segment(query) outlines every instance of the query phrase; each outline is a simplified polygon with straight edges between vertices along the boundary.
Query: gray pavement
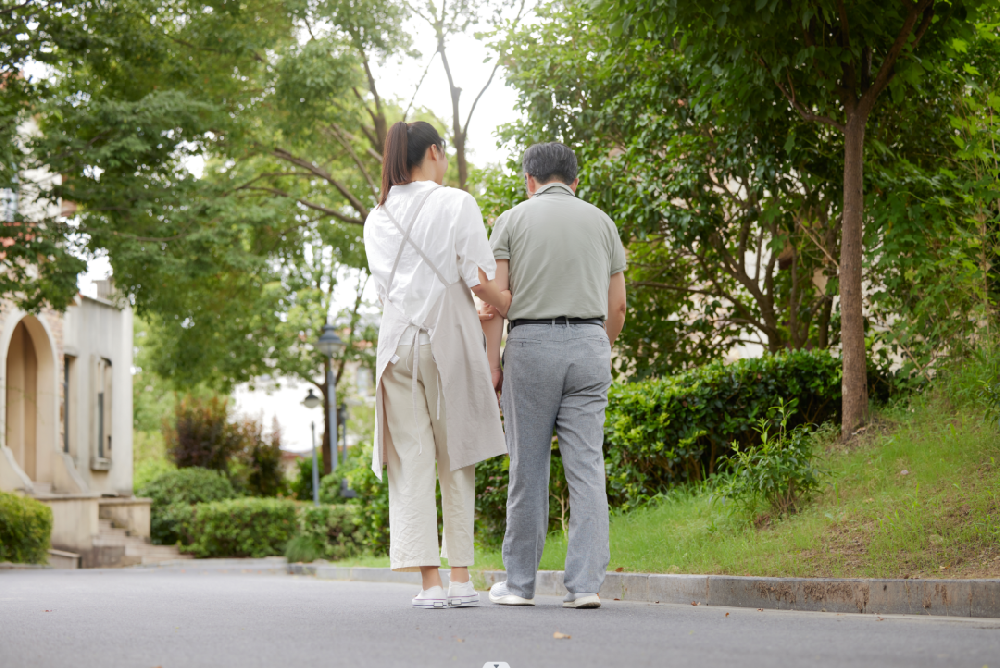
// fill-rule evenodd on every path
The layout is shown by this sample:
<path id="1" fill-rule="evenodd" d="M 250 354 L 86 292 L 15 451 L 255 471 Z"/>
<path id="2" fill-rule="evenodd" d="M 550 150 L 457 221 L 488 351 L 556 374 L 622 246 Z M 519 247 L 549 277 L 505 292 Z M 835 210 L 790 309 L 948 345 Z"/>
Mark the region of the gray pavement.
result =
<path id="1" fill-rule="evenodd" d="M 540 597 L 536 608 L 507 608 L 485 604 L 477 609 L 415 610 L 409 607 L 413 585 L 326 581 L 306 577 L 143 570 L 78 571 L 0 571 L 0 668 L 56 667 L 93 668 L 283 667 L 340 666 L 406 667 L 445 666 L 480 668 L 488 661 L 508 663 L 511 668 L 613 666 L 753 667 L 814 666 L 939 666 L 1000 668 L 1000 620 L 837 614 L 607 601 L 600 610 L 563 610 L 556 597 Z M 557 630 L 571 639 L 554 639 Z"/>

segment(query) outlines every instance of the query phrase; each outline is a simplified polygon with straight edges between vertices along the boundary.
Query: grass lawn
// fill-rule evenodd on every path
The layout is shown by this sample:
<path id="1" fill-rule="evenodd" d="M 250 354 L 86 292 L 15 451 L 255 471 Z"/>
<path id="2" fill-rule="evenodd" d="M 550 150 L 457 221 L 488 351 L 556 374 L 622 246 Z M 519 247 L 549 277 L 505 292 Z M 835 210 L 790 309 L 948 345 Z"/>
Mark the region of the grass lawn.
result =
<path id="1" fill-rule="evenodd" d="M 611 517 L 611 571 L 817 577 L 942 578 L 1000 578 L 1000 436 L 995 425 L 986 424 L 978 411 L 954 408 L 945 400 L 916 398 L 911 406 L 880 411 L 869 430 L 848 448 L 835 443 L 828 444 L 821 464 L 830 472 L 825 490 L 802 512 L 788 519 L 759 518 L 755 525 L 732 516 L 706 492 L 678 490 L 659 505 Z M 540 568 L 562 570 L 567 543 L 561 531 L 549 535 Z M 476 570 L 503 569 L 498 551 L 477 550 Z M 388 567 L 388 557 L 367 557 L 342 564 Z"/>

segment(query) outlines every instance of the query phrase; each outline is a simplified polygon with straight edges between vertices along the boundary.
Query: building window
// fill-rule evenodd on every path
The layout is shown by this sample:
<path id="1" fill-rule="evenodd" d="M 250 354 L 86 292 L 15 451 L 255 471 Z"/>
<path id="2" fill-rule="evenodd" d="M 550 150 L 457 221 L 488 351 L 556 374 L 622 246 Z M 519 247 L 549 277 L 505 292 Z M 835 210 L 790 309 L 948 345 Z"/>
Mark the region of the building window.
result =
<path id="1" fill-rule="evenodd" d="M 97 397 L 98 457 L 110 459 L 112 451 L 111 424 L 112 406 L 112 365 L 111 360 L 102 357 L 98 363 L 97 377 L 98 389 Z"/>
<path id="2" fill-rule="evenodd" d="M 71 394 L 72 382 L 75 377 L 75 358 L 68 355 L 64 357 L 63 382 L 63 399 L 62 412 L 63 434 L 63 452 L 68 454 L 71 453 Z"/>

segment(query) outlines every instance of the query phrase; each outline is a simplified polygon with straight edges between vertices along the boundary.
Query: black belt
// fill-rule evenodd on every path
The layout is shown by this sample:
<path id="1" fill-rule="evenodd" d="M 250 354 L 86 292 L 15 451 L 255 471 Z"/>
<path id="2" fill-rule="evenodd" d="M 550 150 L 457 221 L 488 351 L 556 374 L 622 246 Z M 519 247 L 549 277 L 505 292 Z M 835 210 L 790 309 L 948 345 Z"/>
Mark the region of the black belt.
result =
<path id="1" fill-rule="evenodd" d="M 508 332 L 515 327 L 522 325 L 533 324 L 549 325 L 556 324 L 591 324 L 603 327 L 605 322 L 598 318 L 573 318 L 562 316 L 549 319 L 532 320 L 522 319 L 509 321 Z"/>

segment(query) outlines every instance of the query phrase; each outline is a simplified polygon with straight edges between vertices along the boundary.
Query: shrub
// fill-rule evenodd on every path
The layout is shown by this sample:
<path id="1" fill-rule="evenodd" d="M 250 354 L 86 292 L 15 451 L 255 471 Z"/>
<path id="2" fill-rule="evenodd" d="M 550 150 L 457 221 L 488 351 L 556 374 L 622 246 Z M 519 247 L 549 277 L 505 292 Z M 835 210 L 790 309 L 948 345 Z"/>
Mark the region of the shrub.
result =
<path id="1" fill-rule="evenodd" d="M 310 453 L 296 461 L 297 469 L 297 475 L 295 480 L 291 484 L 291 491 L 294 497 L 301 501 L 313 501 L 312 482 L 312 457 Z M 324 467 L 322 453 L 317 451 L 317 467 L 320 472 L 320 478 L 323 478 L 322 472 Z M 322 489 L 322 479 L 321 481 L 321 491 Z"/>
<path id="2" fill-rule="evenodd" d="M 319 558 L 334 560 L 346 558 L 359 553 L 363 542 L 362 522 L 360 508 L 355 505 L 324 505 L 316 507 L 304 506 L 299 511 L 298 535 L 289 542 L 286 552 L 289 561 L 313 561 Z"/>
<path id="3" fill-rule="evenodd" d="M 51 508 L 34 499 L 12 494 L 0 492 L 0 562 L 43 564 L 48 563 L 48 553 L 53 520 Z"/>
<path id="4" fill-rule="evenodd" d="M 281 465 L 281 429 L 276 417 L 273 422 L 271 433 L 265 437 L 260 421 L 249 418 L 245 418 L 229 427 L 235 432 L 239 449 L 236 459 L 239 469 L 238 475 L 233 474 L 243 491 L 252 496 L 273 497 L 285 492 L 288 486 Z"/>
<path id="5" fill-rule="evenodd" d="M 164 435 L 171 457 L 178 468 L 196 467 L 224 471 L 228 470 L 230 458 L 240 449 L 240 435 L 228 422 L 227 400 L 219 397 L 213 397 L 207 400 L 189 395 L 175 404 L 173 425 L 165 420 Z"/>
<path id="6" fill-rule="evenodd" d="M 995 423 L 1000 428 L 1000 343 L 991 342 L 976 351 L 976 361 L 980 369 L 978 383 L 980 387 L 978 398 L 985 407 L 987 420 Z"/>
<path id="7" fill-rule="evenodd" d="M 181 525 L 186 544 L 181 549 L 198 557 L 260 557 L 284 555 L 288 541 L 297 533 L 296 502 L 284 499 L 254 498 L 240 498 L 196 505 Z"/>
<path id="8" fill-rule="evenodd" d="M 163 473 L 137 491 L 137 495 L 151 498 L 151 539 L 154 544 L 173 544 L 178 541 L 180 524 L 190 517 L 190 508 L 196 504 L 235 498 L 236 493 L 231 483 L 221 472 L 197 468 L 183 468 Z"/>
<path id="9" fill-rule="evenodd" d="M 756 431 L 760 436 L 760 443 L 741 448 L 737 442 L 733 444 L 734 454 L 726 461 L 731 471 L 723 476 L 717 491 L 718 495 L 733 502 L 733 510 L 742 510 L 751 518 L 757 514 L 761 506 L 765 505 L 778 516 L 786 516 L 798 510 L 819 488 L 823 472 L 815 464 L 814 441 L 807 425 L 801 425 L 789 430 L 788 423 L 795 405 L 791 401 L 772 409 L 771 413 L 776 419 L 760 418 Z"/>
<path id="10" fill-rule="evenodd" d="M 366 448 L 367 457 L 363 453 L 358 466 L 345 473 L 350 486 L 358 496 L 351 502 L 359 507 L 362 533 L 362 545 L 368 552 L 379 555 L 388 553 L 389 543 L 389 519 L 388 486 L 386 480 L 379 481 L 370 467 L 370 448 Z"/>
<path id="11" fill-rule="evenodd" d="M 771 407 L 785 400 L 796 400 L 796 411 L 789 418 L 790 429 L 801 424 L 815 424 L 839 417 L 841 402 L 841 361 L 824 351 L 795 351 L 761 358 L 739 360 L 729 365 L 717 361 L 680 375 L 657 381 L 613 386 L 610 391 L 605 428 L 605 453 L 609 499 L 613 505 L 630 507 L 639 505 L 675 483 L 702 480 L 717 470 L 719 459 L 730 455 L 733 442 L 743 448 L 760 442 L 755 428 Z"/>
<path id="12" fill-rule="evenodd" d="M 476 538 L 482 545 L 492 548 L 498 548 L 502 543 L 506 527 L 506 508 L 509 479 L 509 457 L 503 456 L 488 459 L 476 465 Z M 557 439 L 553 439 L 553 447 L 550 463 L 549 502 L 549 515 L 548 524 L 550 531 L 559 530 L 564 532 L 568 531 L 569 511 L 569 495 Z"/>
<path id="13" fill-rule="evenodd" d="M 358 510 L 361 524 L 362 544 L 366 552 L 378 555 L 388 554 L 389 536 L 388 487 L 383 475 L 383 481 L 379 481 L 371 469 L 371 445 L 366 445 L 362 448 L 355 448 L 358 456 L 349 456 L 347 465 L 339 464 L 337 470 L 321 478 L 320 485 L 320 501 L 324 504 L 355 506 Z M 342 478 L 347 478 L 350 487 L 356 495 L 353 499 L 346 499 L 339 495 Z M 311 473 L 311 461 L 307 470 Z M 311 495 L 311 481 L 309 487 Z"/>

